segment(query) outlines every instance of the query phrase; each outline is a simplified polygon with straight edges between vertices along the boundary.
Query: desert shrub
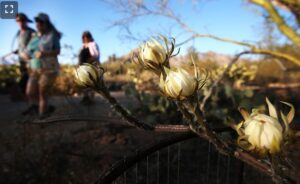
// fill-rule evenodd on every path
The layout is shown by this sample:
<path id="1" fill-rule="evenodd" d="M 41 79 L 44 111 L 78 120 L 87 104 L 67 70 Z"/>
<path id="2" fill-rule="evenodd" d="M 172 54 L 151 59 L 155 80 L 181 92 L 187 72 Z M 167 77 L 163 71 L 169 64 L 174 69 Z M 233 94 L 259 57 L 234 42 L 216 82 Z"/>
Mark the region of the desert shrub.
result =
<path id="1" fill-rule="evenodd" d="M 0 92 L 3 93 L 7 93 L 9 88 L 17 83 L 20 79 L 20 73 L 18 67 L 20 66 L 16 65 L 0 65 Z"/>
<path id="2" fill-rule="evenodd" d="M 284 68 L 283 68 L 274 60 L 263 60 L 261 61 L 255 62 L 252 64 L 256 65 L 258 69 L 256 77 L 253 81 L 252 83 L 256 85 L 263 86 L 265 86 L 270 83 L 278 83 L 276 82 L 285 83 L 290 83 L 299 82 L 300 75 L 298 67 L 292 67 L 283 63 L 284 64 Z"/>
<path id="3" fill-rule="evenodd" d="M 71 95 L 78 91 L 73 79 L 74 79 L 73 74 L 74 66 L 70 65 L 62 65 L 60 69 L 60 73 L 58 77 L 56 79 L 52 93 L 56 95 Z"/>
<path id="4" fill-rule="evenodd" d="M 215 122 L 223 124 L 230 118 L 236 119 L 236 116 L 239 116 L 238 107 L 242 107 L 249 108 L 259 104 L 263 97 L 263 96 L 259 94 L 255 94 L 253 90 L 243 88 L 243 86 L 256 78 L 257 68 L 255 65 L 249 65 L 249 63 L 235 63 L 231 68 L 225 75 L 222 80 L 219 84 L 209 100 L 207 101 L 206 110 L 207 119 L 211 122 Z M 201 92 L 201 96 L 204 97 L 208 95 L 209 88 L 210 88 L 213 82 L 218 79 L 225 69 L 226 65 L 224 65 L 214 70 L 210 71 L 211 75 L 206 84 Z"/>

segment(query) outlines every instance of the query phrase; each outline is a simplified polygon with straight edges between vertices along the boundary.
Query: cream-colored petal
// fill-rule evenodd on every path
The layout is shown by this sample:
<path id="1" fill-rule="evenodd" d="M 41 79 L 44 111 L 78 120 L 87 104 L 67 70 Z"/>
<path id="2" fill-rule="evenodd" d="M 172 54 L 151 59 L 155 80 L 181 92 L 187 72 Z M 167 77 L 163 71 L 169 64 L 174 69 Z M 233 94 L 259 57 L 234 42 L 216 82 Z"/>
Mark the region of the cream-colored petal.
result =
<path id="1" fill-rule="evenodd" d="M 165 50 L 165 49 L 160 42 L 152 37 L 151 40 L 153 43 L 153 45 L 151 46 L 156 47 L 159 49 L 160 49 L 161 52 L 164 52 Z"/>
<path id="2" fill-rule="evenodd" d="M 156 59 L 153 53 L 151 48 L 147 46 L 147 47 L 144 48 L 142 56 L 143 56 L 143 57 L 144 62 L 148 62 L 145 60 L 148 60 L 156 62 Z M 148 43 L 147 44 L 148 46 Z"/>
<path id="3" fill-rule="evenodd" d="M 170 69 L 164 66 L 163 68 L 165 72 L 167 74 L 167 78 L 168 76 L 171 71 Z"/>
<path id="4" fill-rule="evenodd" d="M 266 146 L 265 147 L 270 149 L 272 145 L 272 141 L 274 140 L 274 136 L 275 137 L 277 141 L 281 141 L 282 139 L 282 132 L 278 129 L 272 124 L 268 123 L 267 122 L 264 126 L 262 137 L 261 136 L 262 142 L 262 146 Z"/>
<path id="5" fill-rule="evenodd" d="M 248 137 L 248 141 L 253 145 L 256 147 L 260 147 L 261 142 L 260 144 L 261 127 L 260 122 L 255 121 L 251 121 L 245 129 L 245 135 L 249 136 Z"/>
<path id="6" fill-rule="evenodd" d="M 237 144 L 244 149 L 249 151 L 253 149 L 254 148 L 253 144 L 252 146 L 250 142 L 249 144 L 248 137 L 249 136 L 242 135 L 244 136 L 239 136 L 237 140 Z"/>
<path id="7" fill-rule="evenodd" d="M 287 116 L 286 116 L 287 118 L 287 122 L 290 123 L 291 123 L 293 119 L 295 114 L 295 110 L 294 106 L 290 103 L 282 101 L 280 102 L 285 104 L 291 108 Z"/>
<path id="8" fill-rule="evenodd" d="M 165 87 L 165 82 L 163 78 L 163 77 L 162 73 L 160 77 L 160 81 L 159 86 L 161 90 L 162 88 L 163 92 Z"/>
<path id="9" fill-rule="evenodd" d="M 163 40 L 166 48 L 166 52 L 170 52 L 169 51 L 168 41 L 167 38 L 160 34 L 159 36 L 161 40 Z"/>
<path id="10" fill-rule="evenodd" d="M 240 106 L 239 111 L 241 114 L 244 120 L 248 119 L 250 115 L 248 111 L 247 113 L 247 110 L 244 108 L 241 107 Z"/>
<path id="11" fill-rule="evenodd" d="M 234 127 L 238 134 L 238 135 L 242 136 L 240 135 L 244 135 L 244 131 L 242 130 L 242 126 L 244 122 L 241 122 Z"/>
<path id="12" fill-rule="evenodd" d="M 283 111 L 280 111 L 281 117 L 284 123 L 285 127 L 284 132 L 284 136 L 287 137 L 289 132 L 289 123 L 286 116 L 281 112 Z"/>
<path id="13" fill-rule="evenodd" d="M 268 106 L 269 114 L 270 116 L 275 118 L 278 119 L 278 118 L 277 114 L 276 109 L 272 103 L 271 103 L 267 97 L 266 96 L 266 101 Z"/>
<path id="14" fill-rule="evenodd" d="M 93 81 L 93 80 L 97 80 L 97 73 L 93 70 L 95 69 L 87 65 L 83 65 L 81 66 L 80 66 L 78 74 L 79 74 L 79 77 L 82 82 L 87 84 L 91 86 L 94 84 Z"/>
<path id="15" fill-rule="evenodd" d="M 256 121 L 266 122 L 270 123 L 277 127 L 277 128 L 282 130 L 282 128 L 278 120 L 279 119 L 276 119 L 273 117 L 263 114 L 258 114 L 254 116 L 253 115 L 253 119 L 258 120 Z"/>

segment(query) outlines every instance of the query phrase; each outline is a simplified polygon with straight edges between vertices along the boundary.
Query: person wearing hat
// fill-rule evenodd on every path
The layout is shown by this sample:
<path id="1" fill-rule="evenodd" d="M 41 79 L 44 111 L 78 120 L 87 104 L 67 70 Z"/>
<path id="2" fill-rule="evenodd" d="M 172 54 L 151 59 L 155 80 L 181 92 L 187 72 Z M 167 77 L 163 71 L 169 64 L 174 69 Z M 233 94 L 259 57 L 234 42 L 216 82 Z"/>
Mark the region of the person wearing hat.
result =
<path id="1" fill-rule="evenodd" d="M 54 110 L 53 106 L 48 105 L 48 98 L 49 92 L 52 88 L 59 71 L 58 55 L 60 54 L 60 42 L 61 34 L 55 27 L 50 20 L 49 16 L 44 13 L 40 13 L 34 18 L 36 23 L 36 27 L 38 31 L 39 38 L 38 39 L 37 48 L 31 56 L 28 55 L 32 61 L 36 60 L 40 63 L 39 70 L 33 70 L 30 74 L 29 80 L 27 85 L 26 92 L 28 98 L 31 102 L 38 101 L 39 115 L 41 119 L 49 115 Z"/>
<path id="2" fill-rule="evenodd" d="M 19 30 L 16 35 L 16 37 L 18 41 L 18 49 L 13 52 L 16 54 L 18 54 L 19 58 L 20 68 L 21 78 L 19 82 L 19 86 L 21 90 L 22 94 L 26 95 L 25 94 L 26 87 L 28 79 L 28 72 L 27 63 L 27 59 L 28 58 L 24 57 L 24 52 L 28 44 L 32 37 L 32 34 L 36 31 L 28 26 L 29 25 L 27 24 L 33 22 L 23 13 L 18 13 L 16 16 L 16 21 L 20 29 Z"/>

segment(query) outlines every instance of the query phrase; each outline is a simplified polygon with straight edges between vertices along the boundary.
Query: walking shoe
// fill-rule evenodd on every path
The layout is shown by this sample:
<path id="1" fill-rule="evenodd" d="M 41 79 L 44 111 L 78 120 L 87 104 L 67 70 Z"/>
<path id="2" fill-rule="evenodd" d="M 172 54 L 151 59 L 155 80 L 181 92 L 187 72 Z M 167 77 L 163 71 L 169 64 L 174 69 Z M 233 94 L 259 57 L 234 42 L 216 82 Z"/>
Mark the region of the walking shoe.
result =
<path id="1" fill-rule="evenodd" d="M 50 116 L 50 114 L 48 113 L 44 113 L 38 116 L 38 120 L 43 120 Z"/>
<path id="2" fill-rule="evenodd" d="M 84 96 L 80 102 L 80 104 L 88 106 L 89 105 L 93 105 L 94 103 L 94 102 L 90 97 L 86 96 Z"/>
<path id="3" fill-rule="evenodd" d="M 38 118 L 38 120 L 42 120 L 47 118 L 51 116 L 51 115 L 56 109 L 53 105 L 49 105 L 47 108 L 47 109 L 44 113 L 39 115 Z"/>
<path id="4" fill-rule="evenodd" d="M 46 113 L 49 114 L 53 113 L 56 109 L 53 105 L 49 105 L 47 109 Z"/>
<path id="5" fill-rule="evenodd" d="M 27 109 L 22 112 L 22 115 L 33 114 L 37 114 L 38 112 L 38 105 L 32 104 L 32 105 L 27 108 Z"/>

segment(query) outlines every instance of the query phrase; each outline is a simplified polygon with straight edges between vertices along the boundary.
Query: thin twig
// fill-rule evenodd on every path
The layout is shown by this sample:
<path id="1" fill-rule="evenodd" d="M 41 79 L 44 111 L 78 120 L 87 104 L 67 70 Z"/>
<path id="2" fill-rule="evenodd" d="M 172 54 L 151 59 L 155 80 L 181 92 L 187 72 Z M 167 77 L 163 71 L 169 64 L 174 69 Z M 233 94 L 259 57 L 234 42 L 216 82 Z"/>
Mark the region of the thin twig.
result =
<path id="1" fill-rule="evenodd" d="M 268 55 L 277 58 L 286 60 L 291 62 L 299 66 L 300 66 L 300 60 L 288 54 L 283 53 L 278 51 L 274 51 L 264 48 L 260 48 L 256 45 L 250 44 L 246 42 L 225 38 L 210 34 L 205 34 L 197 32 L 193 29 L 180 18 L 180 16 L 176 15 L 174 11 L 170 6 L 168 2 L 161 6 L 152 8 L 148 6 L 144 3 L 140 4 L 136 4 L 133 2 L 120 0 L 116 1 L 109 1 L 101 0 L 111 5 L 121 13 L 123 13 L 125 17 L 113 22 L 111 27 L 119 27 L 124 29 L 130 36 L 126 37 L 133 39 L 137 39 L 130 30 L 130 25 L 133 21 L 139 17 L 148 16 L 157 16 L 164 17 L 168 19 L 172 20 L 185 32 L 190 34 L 190 37 L 175 46 L 180 46 L 184 44 L 197 38 L 208 38 L 227 43 L 230 43 L 238 45 L 249 48 L 252 54 L 259 54 Z"/>

